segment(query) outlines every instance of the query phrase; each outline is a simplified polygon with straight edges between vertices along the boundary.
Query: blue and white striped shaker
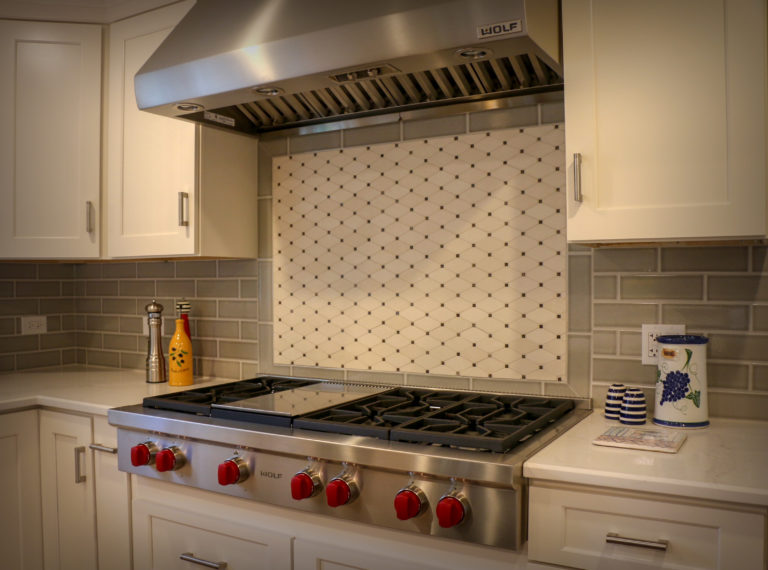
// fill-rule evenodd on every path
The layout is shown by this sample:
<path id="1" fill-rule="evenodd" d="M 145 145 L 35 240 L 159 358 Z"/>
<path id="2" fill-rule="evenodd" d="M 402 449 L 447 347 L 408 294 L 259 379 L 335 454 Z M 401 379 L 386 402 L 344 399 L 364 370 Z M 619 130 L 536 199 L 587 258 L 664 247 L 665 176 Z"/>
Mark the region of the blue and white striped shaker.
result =
<path id="1" fill-rule="evenodd" d="M 620 423 L 628 425 L 642 425 L 646 423 L 647 409 L 646 401 L 644 393 L 640 389 L 634 388 L 626 389 L 623 400 L 620 413 Z"/>
<path id="2" fill-rule="evenodd" d="M 619 420 L 620 416 L 621 405 L 627 388 L 622 384 L 613 383 L 608 389 L 605 404 L 605 417 L 609 419 Z"/>

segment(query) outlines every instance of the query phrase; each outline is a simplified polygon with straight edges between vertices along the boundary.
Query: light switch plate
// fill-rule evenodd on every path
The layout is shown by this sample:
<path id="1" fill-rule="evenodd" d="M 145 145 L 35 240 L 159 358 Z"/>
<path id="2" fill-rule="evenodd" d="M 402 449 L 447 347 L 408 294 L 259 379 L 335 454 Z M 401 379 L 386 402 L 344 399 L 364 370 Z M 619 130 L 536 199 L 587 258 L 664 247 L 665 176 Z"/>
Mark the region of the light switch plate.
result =
<path id="1" fill-rule="evenodd" d="M 641 351 L 642 359 L 642 364 L 649 364 L 653 365 L 657 364 L 658 354 L 658 343 L 655 341 L 658 336 L 670 334 L 685 334 L 685 324 L 642 324 L 642 347 Z"/>

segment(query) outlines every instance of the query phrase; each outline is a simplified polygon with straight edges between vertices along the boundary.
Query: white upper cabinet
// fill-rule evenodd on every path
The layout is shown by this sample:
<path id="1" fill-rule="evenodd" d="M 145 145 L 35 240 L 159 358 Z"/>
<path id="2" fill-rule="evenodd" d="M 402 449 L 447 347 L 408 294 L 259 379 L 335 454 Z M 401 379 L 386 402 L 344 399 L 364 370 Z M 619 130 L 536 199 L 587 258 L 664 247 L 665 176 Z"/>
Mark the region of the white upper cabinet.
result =
<path id="1" fill-rule="evenodd" d="M 0 21 L 0 182 L 0 258 L 86 258 L 99 256 L 100 128 L 101 100 L 101 26 L 17 21 Z"/>
<path id="2" fill-rule="evenodd" d="M 107 145 L 107 257 L 189 256 L 256 257 L 256 139 L 207 129 L 181 120 L 163 117 L 139 110 L 135 100 L 133 78 L 139 69 L 194 3 L 189 0 L 118 22 L 110 26 L 108 94 L 109 101 Z"/>
<path id="3" fill-rule="evenodd" d="M 614 241 L 765 237 L 766 232 L 766 2 L 762 0 L 563 0 L 566 137 L 568 196 L 568 241 Z M 575 195 L 574 154 L 581 154 L 580 202 Z"/>

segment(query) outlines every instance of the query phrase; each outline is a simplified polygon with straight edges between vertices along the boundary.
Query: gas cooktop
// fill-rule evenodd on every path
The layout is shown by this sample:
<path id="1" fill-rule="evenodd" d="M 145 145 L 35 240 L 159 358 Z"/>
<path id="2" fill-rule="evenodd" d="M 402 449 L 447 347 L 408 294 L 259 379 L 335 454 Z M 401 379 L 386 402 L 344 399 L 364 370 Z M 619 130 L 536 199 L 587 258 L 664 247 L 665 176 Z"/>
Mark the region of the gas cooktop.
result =
<path id="1" fill-rule="evenodd" d="M 522 466 L 526 458 L 587 416 L 590 410 L 571 399 L 333 382 L 291 377 L 267 376 L 146 398 L 142 404 L 109 410 L 109 422 L 118 428 L 118 469 L 133 474 L 295 510 L 416 533 L 516 550 L 523 544 L 525 524 L 525 485 Z"/>
<path id="2" fill-rule="evenodd" d="M 416 388 L 377 386 L 273 377 L 263 377 L 211 387 L 194 389 L 165 395 L 145 398 L 144 407 L 184 412 L 216 418 L 342 434 L 363 436 L 395 441 L 427 444 L 505 453 L 574 409 L 574 401 L 567 399 L 491 394 L 484 394 Z"/>

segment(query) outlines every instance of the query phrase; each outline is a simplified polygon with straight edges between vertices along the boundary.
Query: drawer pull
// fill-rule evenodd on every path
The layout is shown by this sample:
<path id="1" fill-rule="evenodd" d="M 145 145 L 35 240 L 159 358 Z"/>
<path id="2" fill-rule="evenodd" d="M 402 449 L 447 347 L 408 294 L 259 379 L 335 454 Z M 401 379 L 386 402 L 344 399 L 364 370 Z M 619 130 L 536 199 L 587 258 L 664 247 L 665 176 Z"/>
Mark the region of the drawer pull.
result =
<path id="1" fill-rule="evenodd" d="M 101 444 L 93 443 L 88 445 L 91 450 L 98 451 L 113 454 L 117 454 L 117 448 L 103 445 Z"/>
<path id="2" fill-rule="evenodd" d="M 227 566 L 227 562 L 213 562 L 193 556 L 195 554 L 187 552 L 189 553 L 183 553 L 179 556 L 181 560 L 189 562 L 203 566 L 207 568 L 211 568 L 221 570 L 226 570 Z"/>
<path id="3" fill-rule="evenodd" d="M 86 481 L 86 475 L 81 471 L 83 471 L 81 462 L 81 458 L 85 457 L 86 450 L 85 446 L 79 446 L 74 448 L 74 455 L 75 477 L 75 483 L 78 484 Z"/>
<path id="4" fill-rule="evenodd" d="M 667 540 L 657 540 L 655 541 L 638 539 L 620 536 L 616 533 L 608 533 L 606 536 L 606 543 L 618 544 L 634 546 L 656 550 L 665 551 L 668 549 L 669 543 Z"/>

